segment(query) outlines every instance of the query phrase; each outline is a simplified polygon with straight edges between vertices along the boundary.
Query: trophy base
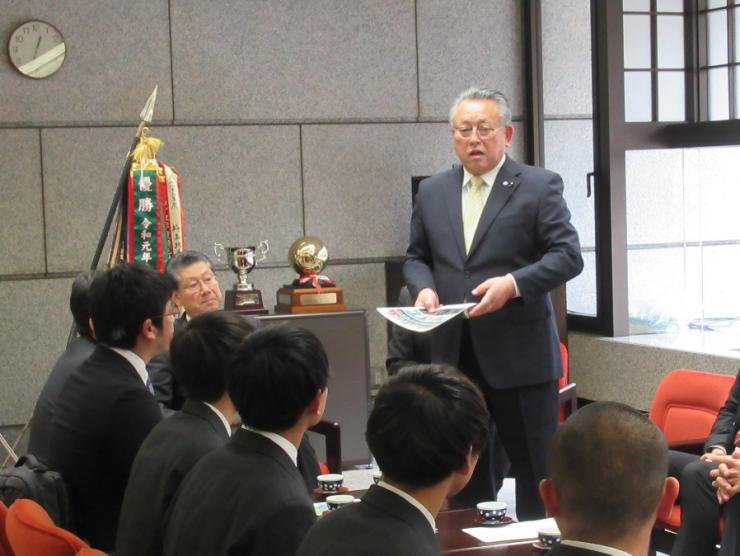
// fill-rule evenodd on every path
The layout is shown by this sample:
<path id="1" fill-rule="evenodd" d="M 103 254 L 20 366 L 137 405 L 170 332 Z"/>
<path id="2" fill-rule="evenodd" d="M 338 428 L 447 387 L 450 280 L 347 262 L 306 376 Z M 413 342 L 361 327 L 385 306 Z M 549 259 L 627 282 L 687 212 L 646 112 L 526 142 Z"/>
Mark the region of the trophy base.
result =
<path id="1" fill-rule="evenodd" d="M 343 289 L 338 287 L 316 288 L 298 288 L 288 285 L 278 290 L 277 295 L 277 303 L 275 307 L 275 313 L 288 313 L 292 314 L 342 311 L 347 310 L 343 300 Z"/>
<path id="2" fill-rule="evenodd" d="M 256 289 L 248 291 L 227 290 L 225 296 L 224 309 L 241 314 L 256 315 L 266 315 L 269 311 L 263 306 L 261 291 Z"/>

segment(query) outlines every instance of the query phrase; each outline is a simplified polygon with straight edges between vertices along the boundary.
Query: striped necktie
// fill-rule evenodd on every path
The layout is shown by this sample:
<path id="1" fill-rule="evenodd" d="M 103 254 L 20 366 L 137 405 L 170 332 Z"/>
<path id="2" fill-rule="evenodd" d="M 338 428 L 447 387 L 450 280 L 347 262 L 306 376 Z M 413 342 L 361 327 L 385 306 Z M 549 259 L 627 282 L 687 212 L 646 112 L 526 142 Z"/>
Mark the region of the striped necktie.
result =
<path id="1" fill-rule="evenodd" d="M 466 255 L 469 252 L 484 205 L 484 194 L 485 181 L 479 176 L 472 176 L 465 188 L 463 212 L 464 238 Z"/>

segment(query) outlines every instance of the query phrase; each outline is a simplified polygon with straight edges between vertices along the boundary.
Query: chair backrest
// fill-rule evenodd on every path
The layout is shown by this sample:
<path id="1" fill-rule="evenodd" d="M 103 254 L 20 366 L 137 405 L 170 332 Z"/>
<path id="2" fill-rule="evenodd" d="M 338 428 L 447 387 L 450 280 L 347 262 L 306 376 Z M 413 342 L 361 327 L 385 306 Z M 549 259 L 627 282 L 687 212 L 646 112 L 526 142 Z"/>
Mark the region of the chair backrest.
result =
<path id="1" fill-rule="evenodd" d="M 558 387 L 562 388 L 568 384 L 569 384 L 569 357 L 568 350 L 564 343 L 560 342 L 560 351 L 561 359 L 562 363 L 563 373 L 558 382 Z"/>
<path id="2" fill-rule="evenodd" d="M 15 556 L 12 550 L 7 536 L 6 529 L 6 519 L 8 508 L 0 501 L 0 556 Z"/>
<path id="3" fill-rule="evenodd" d="M 35 501 L 28 499 L 18 499 L 9 508 L 6 521 L 6 528 L 8 537 L 15 556 L 33 556 L 37 555 L 52 556 L 74 556 L 83 548 L 88 546 L 85 542 L 70 532 L 56 526 L 45 510 Z"/>
<path id="4" fill-rule="evenodd" d="M 688 369 L 678 369 L 670 372 L 659 383 L 649 411 L 649 417 L 664 434 L 669 443 L 707 438 L 719 412 L 724 404 L 735 381 L 735 376 Z"/>

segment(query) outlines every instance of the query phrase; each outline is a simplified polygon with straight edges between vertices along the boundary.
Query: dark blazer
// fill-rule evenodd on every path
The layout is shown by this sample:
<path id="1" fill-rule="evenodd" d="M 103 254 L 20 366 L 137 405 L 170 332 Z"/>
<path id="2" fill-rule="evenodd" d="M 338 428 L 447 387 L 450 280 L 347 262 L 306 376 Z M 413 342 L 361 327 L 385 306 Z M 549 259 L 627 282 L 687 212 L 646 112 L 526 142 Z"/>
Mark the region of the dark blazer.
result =
<path id="1" fill-rule="evenodd" d="M 62 355 L 58 358 L 41 391 L 33 412 L 28 451 L 44 463 L 48 463 L 52 426 L 52 421 L 59 396 L 63 386 L 70 374 L 88 358 L 94 350 L 96 344 L 87 338 L 77 337 L 70 342 Z"/>
<path id="2" fill-rule="evenodd" d="M 171 364 L 171 360 L 169 350 L 152 358 L 147 365 L 157 401 L 161 404 L 166 415 L 181 409 L 187 397 L 187 393 L 174 375 Z M 187 323 L 187 318 L 184 314 L 174 322 L 174 332 L 176 333 L 183 328 Z"/>
<path id="3" fill-rule="evenodd" d="M 577 547 L 570 546 L 559 544 L 551 549 L 547 554 L 547 556 L 604 556 L 605 552 L 599 552 Z"/>
<path id="4" fill-rule="evenodd" d="M 256 433 L 240 428 L 225 445 L 204 456 L 187 476 L 175 498 L 166 528 L 164 554 L 168 556 L 202 554 L 211 556 L 284 555 L 294 554 L 304 536 L 316 520 L 315 512 L 301 475 L 286 453 L 272 441 Z"/>
<path id="5" fill-rule="evenodd" d="M 547 170 L 521 164 L 508 157 L 499 172 L 481 216 L 469 254 L 465 256 L 462 214 L 462 166 L 421 181 L 411 220 L 410 240 L 403 272 L 413 299 L 422 288 L 430 287 L 435 290 L 443 304 L 477 301 L 470 293 L 475 286 L 492 277 L 513 274 L 522 297 L 512 299 L 500 310 L 470 320 L 471 335 L 478 361 L 487 380 L 493 388 L 504 389 L 544 383 L 557 379 L 562 372 L 558 337 L 548 292 L 579 274 L 583 266 L 577 233 L 570 221 L 570 214 L 563 198 L 563 183 L 558 175 Z M 463 319 L 457 318 L 432 331 L 433 360 L 457 365 L 459 361 Z"/>
<path id="6" fill-rule="evenodd" d="M 431 353 L 430 334 L 412 332 L 392 323 L 388 341 L 386 367 L 389 376 L 395 375 L 405 366 L 421 363 L 429 363 L 431 359 Z M 412 306 L 414 302 L 411 298 L 408 288 L 404 286 L 399 292 L 398 307 Z"/>
<path id="7" fill-rule="evenodd" d="M 440 549 L 434 533 L 429 523 L 421 512 L 395 493 L 373 484 L 360 502 L 332 512 L 322 517 L 306 536 L 296 556 L 332 556 L 336 555 L 377 556 L 411 556 L 440 555 Z"/>
<path id="8" fill-rule="evenodd" d="M 59 471 L 67 484 L 79 534 L 88 539 L 93 547 L 106 551 L 113 550 L 121 503 L 133 461 L 143 440 L 162 417 L 158 404 L 132 366 L 124 357 L 99 344 L 90 357 L 69 376 L 61 391 L 53 421 L 49 463 L 50 468 Z"/>
<path id="9" fill-rule="evenodd" d="M 116 543 L 116 556 L 161 556 L 163 548 L 164 519 L 176 492 L 185 476 L 204 455 L 221 446 L 228 440 L 229 435 L 223 423 L 210 407 L 199 401 L 187 400 L 181 411 L 162 421 L 152 430 L 143 443 L 134 462 L 122 506 Z"/>
<path id="10" fill-rule="evenodd" d="M 705 446 L 705 453 L 711 446 L 723 446 L 728 454 L 732 453 L 734 449 L 734 436 L 740 426 L 740 373 L 739 371 L 736 380 L 725 403 L 721 409 L 706 441 Z"/>

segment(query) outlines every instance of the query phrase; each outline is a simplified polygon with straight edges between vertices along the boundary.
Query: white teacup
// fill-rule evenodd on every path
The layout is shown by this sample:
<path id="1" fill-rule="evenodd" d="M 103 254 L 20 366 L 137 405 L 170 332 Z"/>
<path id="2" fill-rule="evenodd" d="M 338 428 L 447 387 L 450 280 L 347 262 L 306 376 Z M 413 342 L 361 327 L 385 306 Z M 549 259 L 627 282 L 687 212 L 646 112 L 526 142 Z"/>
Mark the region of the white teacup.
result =
<path id="1" fill-rule="evenodd" d="M 540 544 L 548 547 L 552 547 L 557 544 L 561 542 L 561 534 L 558 528 L 548 528 L 546 529 L 542 529 L 538 531 L 538 537 Z"/>
<path id="2" fill-rule="evenodd" d="M 327 496 L 326 500 L 327 506 L 329 510 L 335 510 L 341 507 L 353 504 L 355 500 L 354 496 L 346 494 L 337 494 L 333 495 Z"/>
<path id="3" fill-rule="evenodd" d="M 477 504 L 477 510 L 482 520 L 489 521 L 499 521 L 503 519 L 507 511 L 507 505 L 505 502 L 497 501 L 485 501 Z"/>
<path id="4" fill-rule="evenodd" d="M 343 483 L 344 478 L 342 474 L 323 474 L 317 476 L 317 481 L 321 489 L 325 492 L 338 492 L 341 487 Z"/>

